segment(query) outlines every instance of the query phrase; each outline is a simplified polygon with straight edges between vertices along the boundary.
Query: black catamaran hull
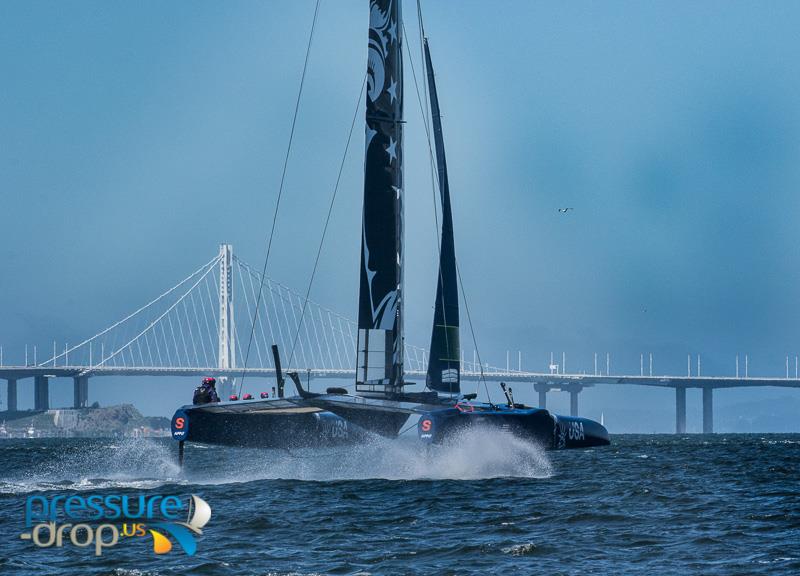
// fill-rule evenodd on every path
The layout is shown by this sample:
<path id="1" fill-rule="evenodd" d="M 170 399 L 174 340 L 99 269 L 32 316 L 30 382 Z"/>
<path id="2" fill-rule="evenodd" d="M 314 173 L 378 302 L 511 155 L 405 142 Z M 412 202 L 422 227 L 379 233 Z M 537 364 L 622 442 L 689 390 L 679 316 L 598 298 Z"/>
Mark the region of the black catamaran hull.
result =
<path id="1" fill-rule="evenodd" d="M 502 407 L 479 407 L 458 405 L 454 407 L 436 410 L 421 414 L 418 424 L 419 437 L 424 441 L 435 444 L 458 440 L 459 435 L 468 430 L 486 430 L 487 434 L 501 430 L 537 444 L 547 449 L 583 448 L 610 445 L 609 432 L 600 424 L 592 420 L 575 417 L 557 416 L 544 409 L 529 408 L 509 409 Z"/>
<path id="2" fill-rule="evenodd" d="M 369 433 L 355 423 L 322 409 L 288 399 L 284 400 L 227 403 L 197 406 L 190 405 L 180 408 L 172 418 L 173 437 L 177 440 L 206 444 L 258 448 L 291 448 L 340 446 L 364 442 Z"/>
<path id="3" fill-rule="evenodd" d="M 347 395 L 310 395 L 300 388 L 302 396 L 285 399 L 244 401 L 195 406 L 190 404 L 177 410 L 172 420 L 173 437 L 177 440 L 216 445 L 261 448 L 311 448 L 363 444 L 376 435 L 391 438 L 396 438 L 411 414 L 419 415 L 417 426 L 420 439 L 424 442 L 438 444 L 458 440 L 460 435 L 467 430 L 484 430 L 488 433 L 506 432 L 549 449 L 587 448 L 611 444 L 606 427 L 594 421 L 584 418 L 555 415 L 544 409 L 524 407 L 511 408 L 481 404 L 447 403 L 440 406 L 381 400 L 373 400 Z"/>

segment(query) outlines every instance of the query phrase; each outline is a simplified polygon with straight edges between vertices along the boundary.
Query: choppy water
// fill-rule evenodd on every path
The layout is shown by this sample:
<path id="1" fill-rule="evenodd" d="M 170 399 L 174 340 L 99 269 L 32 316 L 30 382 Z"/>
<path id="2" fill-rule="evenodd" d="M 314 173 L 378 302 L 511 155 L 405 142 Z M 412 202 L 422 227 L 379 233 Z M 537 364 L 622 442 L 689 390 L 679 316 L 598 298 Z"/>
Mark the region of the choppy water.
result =
<path id="1" fill-rule="evenodd" d="M 512 438 L 466 437 L 460 447 L 427 452 L 411 439 L 354 449 L 290 452 L 188 447 L 185 472 L 176 467 L 176 447 L 170 440 L 100 441 L 77 440 L 0 441 L 0 574 L 230 575 L 257 574 L 669 574 L 800 574 L 800 435 L 660 436 L 615 436 L 609 448 L 547 453 Z M 179 551 L 155 557 L 146 538 L 118 545 L 98 558 L 91 550 L 72 547 L 39 549 L 18 537 L 24 529 L 23 506 L 28 495 L 137 493 L 199 495 L 212 506 L 212 516 L 193 558 Z"/>

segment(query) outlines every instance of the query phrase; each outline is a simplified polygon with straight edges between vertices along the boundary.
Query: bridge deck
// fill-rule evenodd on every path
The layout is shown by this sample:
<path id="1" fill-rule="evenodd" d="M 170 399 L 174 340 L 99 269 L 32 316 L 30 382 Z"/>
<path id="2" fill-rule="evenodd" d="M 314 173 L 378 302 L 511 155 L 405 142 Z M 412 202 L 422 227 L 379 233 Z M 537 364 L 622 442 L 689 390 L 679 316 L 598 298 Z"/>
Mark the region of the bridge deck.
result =
<path id="1" fill-rule="evenodd" d="M 554 387 L 587 387 L 601 384 L 636 385 L 673 388 L 723 388 L 771 386 L 800 388 L 800 379 L 793 378 L 704 376 L 664 376 L 557 374 L 512 371 L 508 372 L 493 371 L 484 373 L 485 380 L 494 381 L 539 383 Z M 37 366 L 2 366 L 0 370 L 0 379 L 12 379 L 17 380 L 39 376 L 62 378 L 85 376 L 93 377 L 108 376 L 151 376 L 200 377 L 209 375 L 217 377 L 275 377 L 275 370 L 270 368 L 222 369 L 211 367 L 190 368 L 176 367 L 105 367 L 73 366 L 49 367 Z M 303 374 L 309 373 L 314 378 L 355 379 L 355 370 L 342 370 L 291 368 Z M 466 381 L 479 381 L 482 374 L 464 370 L 461 378 Z M 406 371 L 407 378 L 422 380 L 426 374 L 420 371 Z"/>

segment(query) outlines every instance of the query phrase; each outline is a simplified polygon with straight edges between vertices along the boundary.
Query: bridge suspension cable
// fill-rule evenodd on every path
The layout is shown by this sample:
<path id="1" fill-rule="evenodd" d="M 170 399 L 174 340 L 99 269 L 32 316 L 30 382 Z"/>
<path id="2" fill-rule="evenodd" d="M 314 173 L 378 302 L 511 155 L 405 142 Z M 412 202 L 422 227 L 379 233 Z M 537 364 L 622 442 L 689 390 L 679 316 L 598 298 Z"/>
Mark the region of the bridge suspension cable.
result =
<path id="1" fill-rule="evenodd" d="M 252 351 L 254 358 L 251 368 L 257 371 L 274 369 L 270 346 L 275 343 L 285 350 L 296 349 L 285 368 L 302 372 L 309 370 L 317 374 L 350 374 L 356 363 L 355 321 L 262 274 L 235 255 L 229 245 L 221 245 L 220 253 L 167 290 L 96 334 L 58 352 L 33 366 L 40 368 L 67 368 L 82 376 L 117 370 L 151 370 L 155 372 L 185 370 L 216 372 L 231 370 L 241 365 L 243 351 L 232 344 L 241 341 L 239 334 L 253 333 Z M 423 373 L 426 365 L 426 349 L 407 344 L 404 348 L 408 372 Z M 225 364 L 221 356 L 220 340 L 225 336 L 231 339 L 229 364 Z M 231 301 L 227 333 L 223 328 L 223 295 Z M 231 270 L 222 270 L 226 251 Z"/>
<path id="2" fill-rule="evenodd" d="M 133 363 L 135 364 L 135 358 L 133 358 L 131 346 L 139 341 L 139 339 L 166 317 L 169 323 L 173 344 L 175 348 L 176 356 L 180 354 L 177 341 L 170 314 L 174 310 L 182 303 L 185 302 L 186 297 L 204 280 L 215 267 L 211 265 L 192 285 L 189 289 L 185 292 L 170 306 L 162 313 L 148 324 L 144 329 L 122 346 L 107 357 L 101 359 L 99 363 L 89 367 L 88 372 L 93 368 L 105 365 L 109 361 L 128 350 L 131 355 Z M 185 355 L 189 358 L 188 349 L 183 331 L 183 322 L 178 322 L 179 332 Z M 185 309 L 184 304 L 184 313 L 188 320 L 188 314 Z M 190 340 L 194 347 L 194 339 L 190 338 Z M 139 347 L 139 354 L 141 359 L 141 347 Z"/>
<path id="3" fill-rule="evenodd" d="M 205 276 L 209 268 L 213 268 L 219 261 L 219 255 L 193 272 L 188 276 L 172 287 L 136 310 L 93 336 L 88 338 L 58 354 L 57 354 L 37 365 L 43 367 L 51 364 L 55 366 L 58 360 L 63 358 L 67 359 L 68 355 L 82 349 L 96 341 L 115 329 L 123 325 L 130 320 L 138 316 L 151 307 L 157 304 L 201 273 Z M 91 358 L 89 364 L 92 365 Z"/>

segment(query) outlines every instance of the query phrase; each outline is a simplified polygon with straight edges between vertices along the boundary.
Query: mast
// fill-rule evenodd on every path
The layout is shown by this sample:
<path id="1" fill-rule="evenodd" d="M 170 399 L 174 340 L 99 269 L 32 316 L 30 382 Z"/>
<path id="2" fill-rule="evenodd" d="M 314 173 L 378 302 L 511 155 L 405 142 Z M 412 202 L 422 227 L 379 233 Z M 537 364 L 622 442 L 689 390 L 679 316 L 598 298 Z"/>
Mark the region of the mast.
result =
<path id="1" fill-rule="evenodd" d="M 392 395 L 400 391 L 403 385 L 403 328 L 402 305 L 403 270 L 403 196 L 402 146 L 403 78 L 401 42 L 401 15 L 400 0 L 371 0 L 368 57 L 366 109 L 366 145 L 358 329 L 358 361 L 355 391 Z"/>
<path id="2" fill-rule="evenodd" d="M 429 362 L 426 383 L 429 388 L 436 391 L 456 394 L 460 392 L 459 308 L 456 264 L 450 194 L 439 104 L 432 64 L 427 38 L 424 38 L 424 48 L 437 163 L 437 169 L 442 209 L 442 232 L 434 320 L 432 331 Z"/>

